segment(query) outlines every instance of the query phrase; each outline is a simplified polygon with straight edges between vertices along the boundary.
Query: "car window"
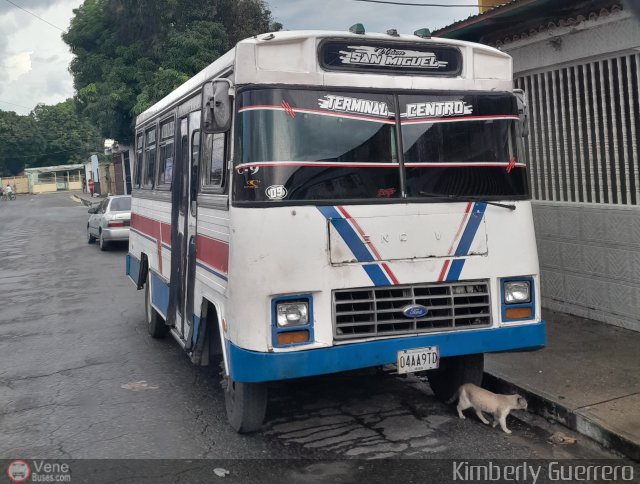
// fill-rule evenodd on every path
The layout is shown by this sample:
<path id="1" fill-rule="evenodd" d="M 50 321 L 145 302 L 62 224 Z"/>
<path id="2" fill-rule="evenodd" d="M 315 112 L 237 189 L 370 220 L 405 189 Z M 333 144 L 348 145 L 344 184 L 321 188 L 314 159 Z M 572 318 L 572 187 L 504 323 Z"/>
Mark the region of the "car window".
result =
<path id="1" fill-rule="evenodd" d="M 105 213 L 109 200 L 107 199 L 102 202 L 101 203 L 98 208 L 98 213 Z"/>
<path id="2" fill-rule="evenodd" d="M 110 211 L 114 212 L 119 211 L 131 211 L 131 198 L 127 197 L 122 198 L 116 198 L 112 199 L 110 207 Z"/>

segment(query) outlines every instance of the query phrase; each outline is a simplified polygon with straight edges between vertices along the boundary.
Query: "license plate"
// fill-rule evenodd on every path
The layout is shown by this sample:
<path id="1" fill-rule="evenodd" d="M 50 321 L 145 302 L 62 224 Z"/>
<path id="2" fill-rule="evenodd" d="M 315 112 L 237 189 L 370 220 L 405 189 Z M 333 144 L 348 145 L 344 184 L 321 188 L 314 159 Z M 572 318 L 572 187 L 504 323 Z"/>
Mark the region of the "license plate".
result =
<path id="1" fill-rule="evenodd" d="M 439 368 L 439 349 L 436 345 L 429 347 L 419 348 L 408 350 L 397 351 L 397 369 L 399 374 L 410 373 Z"/>

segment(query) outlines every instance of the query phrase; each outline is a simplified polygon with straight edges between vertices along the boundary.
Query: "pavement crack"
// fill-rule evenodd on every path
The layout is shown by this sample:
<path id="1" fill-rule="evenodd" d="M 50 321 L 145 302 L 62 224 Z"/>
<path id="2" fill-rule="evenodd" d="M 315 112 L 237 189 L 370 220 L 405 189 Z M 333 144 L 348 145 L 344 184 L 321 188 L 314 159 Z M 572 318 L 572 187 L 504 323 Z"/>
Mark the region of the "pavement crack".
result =
<path id="1" fill-rule="evenodd" d="M 36 410 L 49 407 L 78 407 L 81 405 L 76 405 L 56 403 L 47 404 L 36 406 L 12 410 L 5 412 L 0 412 L 0 416 L 14 415 L 20 413 Z"/>
<path id="2" fill-rule="evenodd" d="M 636 395 L 640 394 L 640 392 L 634 392 L 629 394 L 615 397 L 605 400 L 581 406 L 575 408 L 575 410 L 579 410 L 600 405 L 601 404 L 606 403 Z"/>
<path id="3" fill-rule="evenodd" d="M 126 433 L 123 433 L 113 437 L 102 439 L 97 439 L 92 441 L 89 445 L 90 446 L 94 446 L 95 444 L 107 442 L 119 439 L 128 435 L 130 434 Z M 70 448 L 69 453 L 71 453 L 77 450 L 84 449 L 86 448 L 86 444 L 85 446 L 77 448 L 71 449 Z"/>
<path id="4" fill-rule="evenodd" d="M 68 371 L 72 371 L 86 368 L 96 366 L 109 364 L 111 362 L 98 362 L 96 363 L 89 363 L 76 367 L 66 368 L 53 372 L 45 374 L 35 375 L 29 375 L 21 377 L 11 378 L 0 380 L 0 384 L 5 384 L 11 388 L 11 384 L 21 381 L 32 380 L 49 377 L 63 373 Z"/>

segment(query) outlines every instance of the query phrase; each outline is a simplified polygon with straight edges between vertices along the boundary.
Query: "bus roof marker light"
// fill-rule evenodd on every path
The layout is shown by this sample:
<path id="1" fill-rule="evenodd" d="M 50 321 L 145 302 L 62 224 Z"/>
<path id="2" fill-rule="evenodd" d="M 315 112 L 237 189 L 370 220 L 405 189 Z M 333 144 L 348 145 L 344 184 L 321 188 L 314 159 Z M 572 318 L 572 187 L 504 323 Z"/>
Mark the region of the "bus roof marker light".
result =
<path id="1" fill-rule="evenodd" d="M 364 25 L 361 23 L 356 23 L 349 28 L 349 32 L 360 35 L 364 35 L 366 33 Z"/>
<path id="2" fill-rule="evenodd" d="M 397 30 L 398 29 L 390 29 L 386 31 L 387 35 L 395 37 L 399 37 L 400 36 Z"/>
<path id="3" fill-rule="evenodd" d="M 431 33 L 430 29 L 426 28 L 422 28 L 415 31 L 414 34 L 415 35 L 421 38 L 427 39 L 431 38 Z"/>

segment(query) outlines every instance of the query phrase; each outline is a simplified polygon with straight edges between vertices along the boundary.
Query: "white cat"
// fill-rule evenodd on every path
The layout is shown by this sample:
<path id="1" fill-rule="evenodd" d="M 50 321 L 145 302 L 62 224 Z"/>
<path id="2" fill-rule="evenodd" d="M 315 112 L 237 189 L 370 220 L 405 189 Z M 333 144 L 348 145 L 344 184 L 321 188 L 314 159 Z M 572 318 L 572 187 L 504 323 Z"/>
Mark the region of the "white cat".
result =
<path id="1" fill-rule="evenodd" d="M 506 395 L 496 394 L 472 384 L 468 383 L 462 385 L 447 403 L 452 403 L 458 398 L 457 412 L 460 418 L 466 419 L 462 412 L 467 409 L 473 407 L 479 419 L 485 424 L 489 424 L 489 421 L 485 419 L 483 412 L 490 413 L 493 417 L 493 425 L 494 429 L 499 423 L 504 432 L 508 434 L 513 433 L 506 426 L 506 418 L 511 410 L 520 409 L 527 409 L 527 403 L 525 399 L 519 395 Z"/>

